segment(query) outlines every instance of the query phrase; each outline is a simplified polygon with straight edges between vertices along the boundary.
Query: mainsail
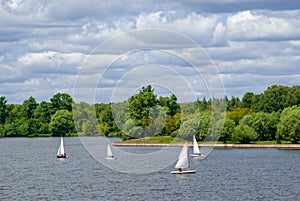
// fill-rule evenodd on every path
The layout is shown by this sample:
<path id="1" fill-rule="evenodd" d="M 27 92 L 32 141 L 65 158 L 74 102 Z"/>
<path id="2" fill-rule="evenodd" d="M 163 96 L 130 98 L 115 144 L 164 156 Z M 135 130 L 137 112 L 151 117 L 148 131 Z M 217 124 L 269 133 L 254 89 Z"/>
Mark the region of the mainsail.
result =
<path id="1" fill-rule="evenodd" d="M 175 168 L 187 168 L 189 167 L 188 152 L 188 147 L 186 142 L 184 145 L 185 146 L 183 146 L 178 158 L 178 160 L 175 166 Z"/>
<path id="2" fill-rule="evenodd" d="M 193 136 L 193 150 L 194 154 L 199 154 L 202 152 L 200 152 L 198 144 L 196 140 L 195 136 Z"/>
<path id="3" fill-rule="evenodd" d="M 64 149 L 63 138 L 61 137 L 60 147 L 59 148 L 57 154 L 58 156 L 63 155 L 64 155 L 65 151 L 64 153 Z"/>

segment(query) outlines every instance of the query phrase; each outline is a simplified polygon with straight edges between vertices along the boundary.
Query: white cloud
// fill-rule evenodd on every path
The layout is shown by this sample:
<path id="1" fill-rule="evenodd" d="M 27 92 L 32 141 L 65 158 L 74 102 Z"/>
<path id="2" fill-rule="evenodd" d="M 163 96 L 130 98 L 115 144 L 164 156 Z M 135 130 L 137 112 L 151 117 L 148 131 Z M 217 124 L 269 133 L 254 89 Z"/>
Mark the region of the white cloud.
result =
<path id="1" fill-rule="evenodd" d="M 227 90 L 231 95 L 239 95 L 247 91 L 262 91 L 270 84 L 299 84 L 300 44 L 299 40 L 300 32 L 300 15 L 299 4 L 288 0 L 286 4 L 276 0 L 273 5 L 260 1 L 242 1 L 230 0 L 225 2 L 215 1 L 161 2 L 157 0 L 145 2 L 134 0 L 129 0 L 124 7 L 124 1 L 116 0 L 107 2 L 94 0 L 80 1 L 67 1 L 9 0 L 0 2 L 0 49 L 1 71 L 0 80 L 1 94 L 9 96 L 9 99 L 16 102 L 25 100 L 31 95 L 37 96 L 39 100 L 49 97 L 59 90 L 72 91 L 75 81 L 82 81 L 82 93 L 86 93 L 87 89 L 92 90 L 100 75 L 106 73 L 103 89 L 109 98 L 109 91 L 122 77 L 124 73 L 129 72 L 135 67 L 152 64 L 170 67 L 192 83 L 200 87 L 194 94 L 207 94 L 207 89 L 202 88 L 205 83 L 216 83 L 216 77 L 211 76 L 210 60 L 202 55 L 198 55 L 196 63 L 202 61 L 203 67 L 201 73 L 205 74 L 207 80 L 199 80 L 195 74 L 180 57 L 176 58 L 162 53 L 162 49 L 167 49 L 179 54 L 184 54 L 186 58 L 194 57 L 197 53 L 192 50 L 193 45 L 188 38 L 183 39 L 180 34 L 186 36 L 205 48 L 219 69 Z M 175 79 L 167 73 L 155 74 L 144 69 L 144 73 L 139 71 L 138 78 L 146 81 L 150 74 L 158 80 L 169 80 L 172 84 Z M 154 49 L 150 54 L 146 54 L 141 51 L 143 48 Z M 131 90 L 133 80 L 128 80 L 128 86 L 123 86 Z M 115 60 L 114 66 L 109 67 L 110 73 L 104 70 Z M 161 29 L 169 29 L 170 33 L 157 31 Z M 145 30 L 145 28 L 157 28 L 156 31 Z M 137 29 L 141 31 L 121 35 Z M 247 78 L 252 78 L 253 82 L 247 82 Z M 132 49 L 140 54 L 133 54 Z M 76 78 L 77 72 L 82 76 Z"/>
<path id="2" fill-rule="evenodd" d="M 14 68 L 11 66 L 4 64 L 0 64 L 1 73 L 0 76 L 0 83 L 7 82 L 11 82 L 9 83 L 17 81 L 20 79 L 22 79 L 22 74 L 18 69 Z"/>
<path id="3" fill-rule="evenodd" d="M 77 72 L 77 68 L 84 60 L 85 56 L 80 53 L 71 53 L 67 54 L 54 52 L 52 51 L 48 51 L 50 52 L 36 53 L 31 53 L 24 55 L 18 59 L 18 62 L 32 73 L 42 73 L 40 74 L 47 73 L 52 74 L 60 73 L 64 73 L 69 74 L 67 73 L 76 74 Z"/>
<path id="4" fill-rule="evenodd" d="M 289 17 L 288 18 L 282 17 L 269 16 L 256 13 L 249 11 L 243 11 L 228 17 L 226 22 L 227 26 L 228 36 L 230 40 L 282 40 L 291 39 L 297 37 L 299 37 L 300 33 L 300 19 L 299 15 L 294 15 L 293 18 Z"/>
<path id="5" fill-rule="evenodd" d="M 199 14 L 193 13 L 183 16 L 178 17 L 175 12 L 166 12 L 168 13 L 161 12 L 151 13 L 147 14 L 143 13 L 136 18 L 136 28 L 158 28 L 169 29 L 186 35 L 192 38 L 196 41 L 204 44 L 208 44 L 212 39 L 213 33 L 218 20 L 215 15 L 211 15 L 206 17 Z"/>

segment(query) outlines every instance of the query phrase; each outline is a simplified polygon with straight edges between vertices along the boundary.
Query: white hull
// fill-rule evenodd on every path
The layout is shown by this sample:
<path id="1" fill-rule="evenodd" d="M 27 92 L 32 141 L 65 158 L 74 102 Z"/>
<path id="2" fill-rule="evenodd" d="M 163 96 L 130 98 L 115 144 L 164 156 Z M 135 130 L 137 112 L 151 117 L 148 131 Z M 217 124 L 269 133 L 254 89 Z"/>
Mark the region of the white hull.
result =
<path id="1" fill-rule="evenodd" d="M 190 154 L 191 157 L 201 157 L 201 155 L 199 154 Z"/>
<path id="2" fill-rule="evenodd" d="M 196 170 L 186 170 L 184 171 L 172 171 L 169 173 L 174 174 L 191 174 L 196 173 Z"/>
<path id="3" fill-rule="evenodd" d="M 107 160 L 114 160 L 116 158 L 114 157 L 106 157 Z"/>

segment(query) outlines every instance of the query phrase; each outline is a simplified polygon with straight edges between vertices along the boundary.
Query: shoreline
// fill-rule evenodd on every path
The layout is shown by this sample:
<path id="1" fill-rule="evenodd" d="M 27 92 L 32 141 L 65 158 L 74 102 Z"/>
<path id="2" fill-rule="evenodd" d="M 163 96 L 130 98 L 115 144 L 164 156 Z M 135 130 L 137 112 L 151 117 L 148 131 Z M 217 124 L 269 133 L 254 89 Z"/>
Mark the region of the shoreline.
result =
<path id="1" fill-rule="evenodd" d="M 299 149 L 300 151 L 300 144 L 199 144 L 199 147 L 205 147 L 224 148 L 268 148 L 287 149 Z M 182 146 L 184 145 L 179 143 L 173 144 L 153 143 L 128 143 L 116 142 L 112 142 L 113 146 L 130 146 L 149 147 L 153 146 L 158 147 L 163 147 L 167 146 L 174 147 Z M 188 146 L 192 146 L 192 144 L 188 144 Z"/>

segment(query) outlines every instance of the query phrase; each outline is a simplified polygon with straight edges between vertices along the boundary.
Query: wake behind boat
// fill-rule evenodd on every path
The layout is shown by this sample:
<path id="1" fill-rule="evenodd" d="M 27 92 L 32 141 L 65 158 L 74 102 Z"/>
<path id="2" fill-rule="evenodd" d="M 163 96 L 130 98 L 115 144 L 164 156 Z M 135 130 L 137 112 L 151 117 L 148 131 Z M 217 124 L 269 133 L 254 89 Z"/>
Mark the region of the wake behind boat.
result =
<path id="1" fill-rule="evenodd" d="M 188 148 L 187 143 L 185 143 L 179 155 L 178 160 L 175 166 L 178 170 L 179 171 L 172 171 L 169 173 L 174 174 L 187 174 L 196 173 L 196 170 L 182 170 L 188 168 L 189 168 L 189 163 L 188 152 Z"/>
<path id="2" fill-rule="evenodd" d="M 60 145 L 57 153 L 57 158 L 67 158 L 67 156 L 64 150 L 64 147 L 63 138 L 61 137 Z"/>

